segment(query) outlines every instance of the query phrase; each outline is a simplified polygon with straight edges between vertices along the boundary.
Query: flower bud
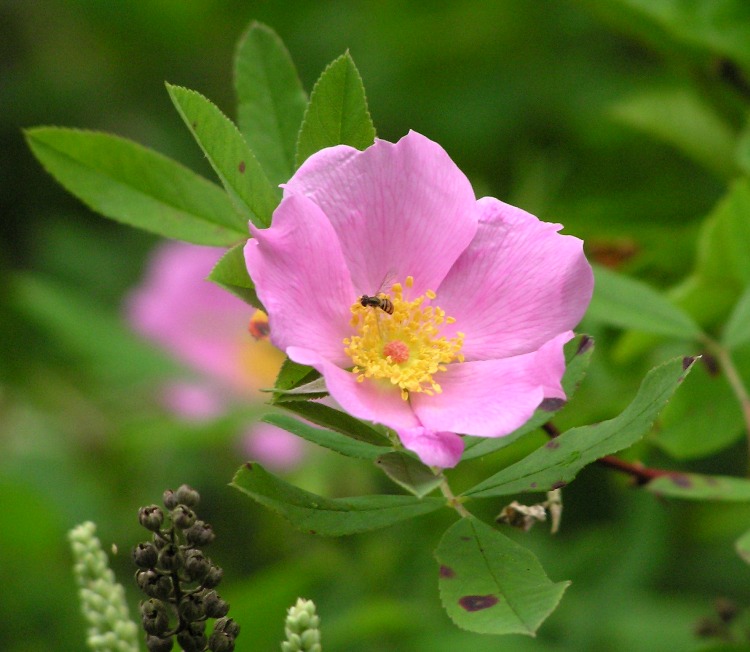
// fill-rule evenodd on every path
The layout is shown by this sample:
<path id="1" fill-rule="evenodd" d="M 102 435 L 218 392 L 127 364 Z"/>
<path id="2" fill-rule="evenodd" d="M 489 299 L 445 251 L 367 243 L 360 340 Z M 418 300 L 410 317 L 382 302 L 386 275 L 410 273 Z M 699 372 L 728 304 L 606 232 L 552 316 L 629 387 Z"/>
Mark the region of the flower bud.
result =
<path id="1" fill-rule="evenodd" d="M 319 652 L 321 648 L 320 641 L 320 631 L 317 629 L 308 629 L 301 634 L 300 637 L 303 650 L 315 651 Z"/>
<path id="2" fill-rule="evenodd" d="M 146 637 L 146 646 L 149 652 L 171 652 L 173 645 L 172 637 L 160 638 L 156 636 L 150 635 Z"/>
<path id="3" fill-rule="evenodd" d="M 178 502 L 175 492 L 171 489 L 166 489 L 163 494 L 163 502 L 165 506 L 168 510 L 173 510 L 177 506 Z"/>
<path id="4" fill-rule="evenodd" d="M 171 543 L 171 540 L 167 537 L 161 535 L 160 532 L 155 532 L 152 538 L 152 542 L 157 551 L 160 550 L 167 545 Z"/>
<path id="5" fill-rule="evenodd" d="M 96 534 L 96 525 L 90 521 L 73 528 L 68 534 L 71 544 L 75 563 L 74 567 L 84 616 L 88 624 L 87 639 L 88 647 L 92 649 L 123 650 L 137 650 L 138 627 L 129 617 L 124 588 L 115 581 L 114 573 L 109 567 L 106 555 Z"/>
<path id="6" fill-rule="evenodd" d="M 229 610 L 229 604 L 220 597 L 213 589 L 209 591 L 206 591 L 203 597 L 204 607 L 206 616 L 210 618 L 218 618 L 226 616 Z"/>
<path id="7" fill-rule="evenodd" d="M 163 523 L 164 515 L 161 509 L 157 505 L 152 505 L 147 507 L 141 507 L 139 510 L 139 523 L 145 528 L 152 531 L 158 531 Z"/>
<path id="8" fill-rule="evenodd" d="M 201 652 L 205 649 L 207 642 L 207 638 L 204 633 L 205 627 L 205 622 L 191 622 L 187 628 L 177 634 L 177 642 L 182 648 L 184 652 Z"/>
<path id="9" fill-rule="evenodd" d="M 209 638 L 208 643 L 208 649 L 212 652 L 233 652 L 235 645 L 235 638 L 226 633 L 227 632 L 213 630 L 214 631 Z"/>
<path id="10" fill-rule="evenodd" d="M 199 493 L 187 484 L 183 484 L 174 492 L 178 503 L 192 508 L 196 507 L 199 503 L 200 497 Z"/>
<path id="11" fill-rule="evenodd" d="M 192 593 L 185 596 L 181 599 L 178 607 L 178 614 L 183 621 L 192 623 L 205 617 L 206 613 L 202 594 L 200 593 Z"/>
<path id="12" fill-rule="evenodd" d="M 157 636 L 164 634 L 169 627 L 169 621 L 165 605 L 159 600 L 152 598 L 152 599 L 142 602 L 140 607 L 142 624 L 145 632 L 152 635 Z"/>
<path id="13" fill-rule="evenodd" d="M 232 619 L 223 617 L 216 620 L 214 627 L 214 632 L 218 631 L 223 632 L 227 634 L 232 637 L 236 638 L 240 632 L 240 628 L 238 624 Z"/>
<path id="14" fill-rule="evenodd" d="M 157 564 L 159 568 L 165 571 L 171 572 L 181 569 L 183 562 L 183 556 L 178 545 L 173 544 L 169 544 L 159 551 Z"/>
<path id="15" fill-rule="evenodd" d="M 196 520 L 194 524 L 184 532 L 187 542 L 191 545 L 201 547 L 211 543 L 215 537 L 212 527 L 208 524 L 201 520 Z"/>
<path id="16" fill-rule="evenodd" d="M 147 542 L 143 542 L 134 547 L 132 554 L 134 562 L 139 568 L 144 569 L 152 568 L 156 565 L 157 559 L 157 550 L 153 543 Z"/>
<path id="17" fill-rule="evenodd" d="M 314 602 L 299 598 L 294 606 L 289 608 L 285 624 L 286 641 L 282 643 L 282 652 L 320 652 L 322 648 L 320 644 L 319 618 L 316 613 Z"/>
<path id="18" fill-rule="evenodd" d="M 200 581 L 205 578 L 211 568 L 210 562 L 199 549 L 189 549 L 185 551 L 183 568 L 189 580 L 194 581 Z"/>
<path id="19" fill-rule="evenodd" d="M 206 575 L 202 581 L 202 587 L 209 589 L 214 588 L 219 585 L 223 577 L 223 571 L 220 567 L 215 565 L 211 565 Z"/>
<path id="20" fill-rule="evenodd" d="M 136 573 L 136 581 L 139 587 L 146 595 L 163 600 L 168 600 L 172 593 L 172 581 L 168 576 L 162 575 L 153 570 L 141 570 Z"/>
<path id="21" fill-rule="evenodd" d="M 182 504 L 178 504 L 172 511 L 170 515 L 173 525 L 179 529 L 184 530 L 191 527 L 196 521 L 196 513 L 188 507 Z"/>

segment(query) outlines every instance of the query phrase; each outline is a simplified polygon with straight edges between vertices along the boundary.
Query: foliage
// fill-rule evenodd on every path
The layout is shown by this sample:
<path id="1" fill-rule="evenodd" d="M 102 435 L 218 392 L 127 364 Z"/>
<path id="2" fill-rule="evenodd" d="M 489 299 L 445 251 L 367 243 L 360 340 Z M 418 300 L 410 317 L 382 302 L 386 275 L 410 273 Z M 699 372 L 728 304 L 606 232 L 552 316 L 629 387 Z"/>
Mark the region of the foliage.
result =
<path id="1" fill-rule="evenodd" d="M 210 278 L 253 306 L 260 306 L 240 256 L 248 221 L 267 227 L 280 196 L 277 188 L 310 153 L 337 142 L 364 149 L 375 136 L 370 110 L 385 137 L 411 127 L 448 133 L 443 143 L 491 192 L 565 224 L 567 231 L 586 238 L 590 256 L 598 262 L 596 295 L 583 327 L 596 341 L 577 339 L 567 348 L 566 410 L 540 410 L 528 426 L 502 440 L 470 441 L 461 467 L 445 476 L 421 465 L 382 430 L 311 401 L 321 390 L 311 369 L 288 366 L 279 377 L 266 420 L 347 459 L 325 456 L 318 473 L 308 469 L 289 482 L 256 464 L 239 468 L 232 484 L 242 492 L 226 498 L 238 536 L 229 564 L 243 568 L 239 550 L 252 545 L 254 577 L 228 587 L 237 621 L 263 598 L 282 608 L 273 616 L 282 628 L 283 607 L 314 586 L 329 649 L 381 649 L 402 640 L 403 649 L 491 649 L 492 640 L 449 629 L 414 590 L 434 597 L 436 574 L 443 607 L 459 628 L 482 633 L 538 633 L 537 643 L 519 642 L 517 649 L 551 649 L 559 638 L 569 650 L 608 644 L 614 650 L 689 646 L 691 620 L 708 610 L 715 594 L 733 593 L 741 604 L 750 604 L 746 587 L 748 481 L 743 479 L 750 408 L 745 386 L 750 375 L 750 192 L 747 179 L 748 24 L 742 0 L 696 3 L 613 0 L 582 9 L 566 7 L 517 18 L 512 3 L 460 2 L 455 11 L 471 17 L 472 34 L 455 29 L 457 14 L 438 9 L 432 18 L 410 4 L 381 31 L 410 52 L 402 67 L 410 76 L 385 83 L 397 65 L 385 39 L 370 51 L 350 45 L 365 74 L 360 75 L 349 52 L 334 60 L 305 94 L 319 51 L 298 73 L 280 38 L 265 25 L 253 23 L 237 46 L 234 71 L 238 127 L 208 97 L 179 85 L 168 85 L 168 94 L 222 186 L 155 151 L 109 134 L 54 127 L 27 128 L 27 143 L 48 172 L 89 207 L 108 217 L 162 236 L 229 248 Z M 2 361 L 11 407 L 6 418 L 14 455 L 28 432 L 37 438 L 21 478 L 9 470 L 7 485 L 54 497 L 62 521 L 92 517 L 101 524 L 137 490 L 139 496 L 189 468 L 191 484 L 209 483 L 217 494 L 237 460 L 229 454 L 226 424 L 187 429 L 142 406 L 149 382 L 163 372 L 118 325 L 113 305 L 126 284 L 118 269 L 132 280 L 149 241 L 80 220 L 41 237 L 34 272 L 12 272 L 2 304 L 8 351 L 36 338 L 22 365 Z M 577 478 L 565 491 L 564 535 L 554 542 L 536 534 L 507 536 L 487 524 L 496 497 L 557 489 Z M 503 53 L 518 52 L 538 27 L 543 45 L 526 60 L 503 58 L 505 69 L 522 70 L 504 84 L 507 102 L 487 101 L 495 34 L 483 24 L 503 25 Z M 394 526 L 338 545 L 284 530 L 271 539 L 279 523 L 242 500 L 247 495 L 305 531 L 337 536 Z M 593 466 L 624 472 L 670 505 L 670 514 L 644 513 L 648 492 L 625 490 Z M 559 58 L 552 38 L 562 18 L 570 31 L 590 35 L 593 50 Z M 443 62 L 460 89 L 430 90 L 422 72 Z M 404 33 L 418 17 L 431 23 L 420 40 Z M 633 74 L 613 72 L 627 45 Z M 127 528 L 109 520 L 110 536 L 128 540 Z M 572 104 L 563 98 L 579 79 L 583 87 Z M 370 569 L 384 567 L 388 586 L 381 586 Z M 285 595 L 254 591 L 265 580 Z M 722 562 L 708 575 L 704 554 Z M 428 546 L 434 547 L 439 566 L 430 568 Z M 451 521 L 443 507 L 453 507 L 462 517 Z M 664 594 L 679 592 L 679 598 L 665 605 Z M 728 557 L 734 538 L 740 557 Z M 205 452 L 221 449 L 210 463 Z"/>

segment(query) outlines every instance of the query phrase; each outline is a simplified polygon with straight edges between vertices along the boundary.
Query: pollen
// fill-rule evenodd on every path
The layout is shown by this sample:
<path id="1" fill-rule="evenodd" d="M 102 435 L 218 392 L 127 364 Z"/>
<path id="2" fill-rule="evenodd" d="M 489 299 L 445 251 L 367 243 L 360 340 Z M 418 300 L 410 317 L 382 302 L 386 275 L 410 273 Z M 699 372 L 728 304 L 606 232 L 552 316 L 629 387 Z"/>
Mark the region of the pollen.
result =
<path id="1" fill-rule="evenodd" d="M 356 374 L 359 383 L 371 379 L 387 382 L 398 387 L 404 400 L 408 400 L 410 392 L 423 392 L 429 395 L 437 394 L 443 391 L 434 377 L 446 369 L 446 365 L 454 361 L 463 362 L 461 351 L 465 334 L 458 332 L 452 339 L 441 335 L 442 325 L 455 323 L 455 319 L 447 316 L 443 310 L 433 303 L 437 294 L 431 290 L 412 300 L 404 298 L 404 287 L 399 283 L 392 286 L 389 294 L 381 293 L 377 297 L 389 300 L 393 306 L 392 315 L 374 305 L 363 305 L 359 299 L 353 303 L 351 324 L 355 331 L 353 335 L 343 341 L 345 353 L 353 360 L 352 372 Z M 413 287 L 413 277 L 407 277 L 404 284 L 408 288 Z"/>

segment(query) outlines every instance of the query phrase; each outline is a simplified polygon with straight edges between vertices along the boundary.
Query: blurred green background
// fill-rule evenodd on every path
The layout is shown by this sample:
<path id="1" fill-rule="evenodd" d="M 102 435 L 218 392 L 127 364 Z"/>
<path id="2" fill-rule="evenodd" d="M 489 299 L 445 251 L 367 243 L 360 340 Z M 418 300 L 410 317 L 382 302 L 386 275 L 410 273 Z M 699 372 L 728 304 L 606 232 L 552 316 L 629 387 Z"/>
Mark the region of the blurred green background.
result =
<path id="1" fill-rule="evenodd" d="M 129 331 L 121 318 L 123 295 L 138 282 L 155 238 L 94 216 L 54 182 L 28 152 L 20 129 L 37 125 L 60 125 L 110 131 L 154 148 L 214 178 L 163 89 L 164 80 L 199 90 L 234 118 L 231 66 L 235 44 L 251 19 L 275 28 L 289 48 L 308 92 L 325 65 L 348 48 L 361 72 L 379 137 L 394 141 L 412 128 L 441 143 L 473 182 L 478 195 L 491 194 L 550 220 L 585 240 L 591 258 L 664 288 L 676 285 L 693 268 L 699 225 L 744 166 L 736 156 L 750 96 L 750 5 L 743 0 L 665 1 L 614 0 L 290 1 L 189 0 L 152 2 L 86 0 L 0 1 L 0 514 L 1 649 L 11 652 L 84 649 L 85 625 L 79 614 L 65 532 L 82 520 L 95 520 L 105 547 L 117 543 L 113 567 L 137 606 L 129 551 L 143 536 L 135 518 L 139 506 L 159 501 L 162 490 L 187 481 L 204 496 L 200 513 L 219 534 L 209 553 L 226 571 L 222 592 L 243 628 L 237 650 L 277 650 L 285 609 L 301 594 L 316 601 L 322 619 L 324 650 L 416 651 L 491 650 L 649 651 L 699 649 L 693 629 L 701 617 L 711 615 L 717 596 L 750 606 L 750 570 L 733 551 L 733 542 L 750 524 L 748 507 L 660 502 L 604 470 L 590 466 L 564 493 L 563 532 L 551 538 L 544 528 L 512 536 L 534 550 L 552 579 L 574 582 L 536 639 L 483 637 L 456 630 L 439 606 L 434 548 L 452 517 L 447 512 L 376 532 L 333 541 L 306 536 L 226 486 L 243 459 L 234 439 L 236 424 L 256 412 L 233 414 L 206 426 L 187 426 L 169 417 L 149 400 L 149 391 L 170 364 Z M 609 418 L 629 400 L 647 368 L 668 356 L 698 352 L 673 343 L 625 347 L 617 332 L 594 323 L 583 324 L 597 339 L 595 361 L 584 386 L 559 420 L 562 426 Z M 302 486 L 332 496 L 392 490 L 368 464 L 319 453 L 289 477 Z M 734 475 L 744 473 L 746 453 L 739 443 L 712 457 L 676 463 L 647 442 L 630 454 L 651 464 Z M 540 444 L 541 436 L 454 472 L 453 483 L 459 490 Z M 478 511 L 491 520 L 503 504 L 481 504 Z"/>

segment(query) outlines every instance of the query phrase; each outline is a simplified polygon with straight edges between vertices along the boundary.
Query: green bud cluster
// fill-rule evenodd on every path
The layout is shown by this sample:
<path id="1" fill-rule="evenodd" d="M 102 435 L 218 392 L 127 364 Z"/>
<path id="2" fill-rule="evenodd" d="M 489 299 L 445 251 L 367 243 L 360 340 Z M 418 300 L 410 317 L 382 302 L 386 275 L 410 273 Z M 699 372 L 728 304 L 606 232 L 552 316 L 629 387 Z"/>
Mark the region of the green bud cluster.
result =
<path id="1" fill-rule="evenodd" d="M 163 500 L 167 513 L 155 504 L 139 509 L 139 523 L 152 533 L 150 540 L 138 544 L 133 550 L 133 559 L 138 569 L 135 575 L 136 583 L 148 599 L 142 601 L 140 607 L 141 619 L 149 652 L 170 652 L 175 639 L 183 652 L 232 652 L 240 627 L 231 619 L 226 618 L 230 606 L 214 590 L 222 578 L 224 571 L 203 554 L 201 548 L 212 542 L 215 536 L 210 525 L 198 519 L 195 510 L 200 498 L 198 492 L 184 484 L 176 490 L 164 491 Z M 206 621 L 210 618 L 217 619 L 210 637 L 206 633 Z"/>
<path id="2" fill-rule="evenodd" d="M 138 628 L 129 616 L 123 587 L 115 581 L 114 575 L 108 565 L 107 557 L 95 535 L 96 527 L 93 522 L 86 522 L 71 530 L 68 535 L 75 560 L 74 571 L 78 583 L 83 615 L 88 623 L 87 644 L 90 649 L 99 652 L 138 652 Z"/>
<path id="3" fill-rule="evenodd" d="M 321 652 L 322 648 L 320 642 L 319 619 L 313 602 L 299 597 L 296 604 L 288 609 L 285 625 L 285 632 L 287 640 L 281 644 L 282 652 Z"/>

